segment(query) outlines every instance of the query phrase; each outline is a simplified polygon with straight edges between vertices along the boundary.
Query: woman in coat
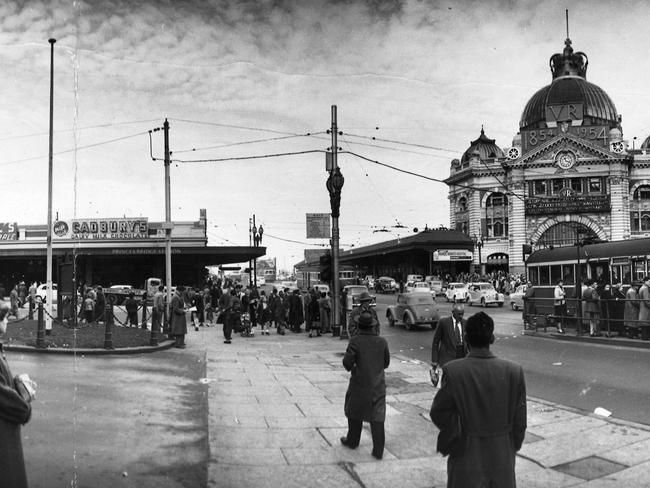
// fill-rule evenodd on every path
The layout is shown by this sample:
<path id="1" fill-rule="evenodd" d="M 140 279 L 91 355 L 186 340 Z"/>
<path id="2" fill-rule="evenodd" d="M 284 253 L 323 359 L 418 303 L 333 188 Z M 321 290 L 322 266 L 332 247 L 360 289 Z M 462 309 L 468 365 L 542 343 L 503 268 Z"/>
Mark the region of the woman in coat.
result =
<path id="1" fill-rule="evenodd" d="M 14 378 L 10 370 L 0 343 L 0 475 L 0 485 L 15 488 L 23 488 L 28 486 L 23 454 L 21 432 L 21 426 L 29 421 L 31 414 L 31 407 L 30 402 L 34 394 L 29 392 L 19 377 Z M 6 332 L 7 322 L 7 315 L 11 309 L 4 303 L 0 309 L 0 336 Z"/>
<path id="2" fill-rule="evenodd" d="M 174 347 L 181 348 L 186 348 L 184 338 L 187 333 L 187 321 L 186 317 L 185 304 L 181 295 L 185 288 L 181 286 L 177 288 L 177 289 L 171 301 L 171 332 L 176 341 Z"/>
<path id="3" fill-rule="evenodd" d="M 372 455 L 377 459 L 382 459 L 385 441 L 384 426 L 386 410 L 386 390 L 384 369 L 389 366 L 390 358 L 387 340 L 375 334 L 375 326 L 373 316 L 368 312 L 363 312 L 358 319 L 359 333 L 350 339 L 343 360 L 343 365 L 347 371 L 351 371 L 351 377 L 345 399 L 344 411 L 348 421 L 348 431 L 346 436 L 340 439 L 341 443 L 354 450 L 359 444 L 363 421 L 370 422 L 373 445 Z"/>
<path id="4" fill-rule="evenodd" d="M 639 283 L 634 281 L 626 293 L 624 311 L 624 329 L 627 336 L 632 338 L 638 335 L 639 327 L 639 297 L 638 293 Z"/>

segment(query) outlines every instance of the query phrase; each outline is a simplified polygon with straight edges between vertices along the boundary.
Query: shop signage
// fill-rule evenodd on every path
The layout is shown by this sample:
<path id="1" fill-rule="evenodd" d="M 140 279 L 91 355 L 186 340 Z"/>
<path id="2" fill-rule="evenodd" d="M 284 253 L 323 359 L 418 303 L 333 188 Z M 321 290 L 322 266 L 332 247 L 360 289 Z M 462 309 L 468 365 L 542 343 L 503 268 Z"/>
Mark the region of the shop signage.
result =
<path id="1" fill-rule="evenodd" d="M 462 249 L 451 249 L 449 250 L 440 250 L 434 251 L 433 256 L 433 261 L 472 261 L 472 255 L 471 251 L 466 250 Z"/>
<path id="2" fill-rule="evenodd" d="M 330 238 L 330 213 L 306 213 L 306 238 Z"/>
<path id="3" fill-rule="evenodd" d="M 0 224 L 0 240 L 18 240 L 18 227 L 17 223 L 8 223 L 4 222 Z"/>
<path id="4" fill-rule="evenodd" d="M 525 201 L 525 209 L 526 215 L 568 214 L 573 213 L 604 212 L 609 212 L 611 208 L 609 195 L 598 195 L 592 196 L 577 195 L 573 196 L 565 196 L 561 198 L 530 198 Z"/>
<path id="5" fill-rule="evenodd" d="M 76 219 L 68 221 L 58 220 L 53 225 L 53 238 L 58 239 L 87 240 L 131 240 L 144 239 L 148 237 L 148 218 L 114 218 L 112 219 Z"/>

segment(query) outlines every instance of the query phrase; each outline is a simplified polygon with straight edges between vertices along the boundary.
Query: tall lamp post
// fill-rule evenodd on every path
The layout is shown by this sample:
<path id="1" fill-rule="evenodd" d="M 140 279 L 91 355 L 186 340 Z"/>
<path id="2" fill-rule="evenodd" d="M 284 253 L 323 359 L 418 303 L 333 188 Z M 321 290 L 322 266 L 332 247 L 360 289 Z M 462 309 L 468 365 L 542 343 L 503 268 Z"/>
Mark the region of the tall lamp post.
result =
<path id="1" fill-rule="evenodd" d="M 484 244 L 484 240 L 482 235 L 476 236 L 476 234 L 475 233 L 472 237 L 472 241 L 473 239 L 475 245 L 478 250 L 478 260 L 479 274 L 483 275 L 482 262 L 482 258 L 481 251 Z"/>
<path id="2" fill-rule="evenodd" d="M 52 290 L 53 286 L 52 279 L 53 255 L 52 244 L 52 212 L 53 178 L 53 108 L 54 66 L 54 45 L 57 39 L 51 38 L 48 41 L 51 47 L 50 78 L 50 96 L 49 119 L 49 145 L 48 168 L 48 200 L 47 223 L 46 246 L 46 281 L 47 285 L 46 296 L 46 310 L 45 325 L 46 335 L 51 334 L 52 324 L 52 313 L 53 295 Z"/>
<path id="3" fill-rule="evenodd" d="M 264 230 L 262 226 L 256 227 L 255 214 L 253 214 L 252 221 L 252 228 L 251 230 L 253 242 L 254 247 L 259 247 L 262 241 L 263 235 Z M 257 287 L 257 268 L 256 257 L 254 257 L 253 262 L 253 284 Z"/>

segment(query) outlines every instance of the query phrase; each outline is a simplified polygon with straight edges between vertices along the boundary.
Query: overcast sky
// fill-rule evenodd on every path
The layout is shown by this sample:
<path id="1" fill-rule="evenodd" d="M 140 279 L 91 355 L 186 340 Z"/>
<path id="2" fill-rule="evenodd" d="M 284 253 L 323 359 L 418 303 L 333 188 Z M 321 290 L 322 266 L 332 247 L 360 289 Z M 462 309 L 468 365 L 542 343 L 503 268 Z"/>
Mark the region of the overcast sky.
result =
<path id="1" fill-rule="evenodd" d="M 251 160 L 181 162 L 328 149 L 331 105 L 338 106 L 339 146 L 373 160 L 442 181 L 449 175 L 450 160 L 460 157 L 482 129 L 502 147 L 511 146 L 524 105 L 537 90 L 551 82 L 548 57 L 562 50 L 566 35 L 565 8 L 570 8 L 570 35 L 574 49 L 589 56 L 588 80 L 606 90 L 623 116 L 624 137 L 637 145 L 650 134 L 647 84 L 650 68 L 647 5 L 642 1 L 394 1 L 384 0 L 312 2 L 286 1 L 7 1 L 0 3 L 0 85 L 3 93 L 0 115 L 0 166 L 4 183 L 0 221 L 43 225 L 47 218 L 47 185 L 50 45 L 47 38 L 56 38 L 54 104 L 54 210 L 62 218 L 145 216 L 151 221 L 164 221 L 164 172 L 162 163 L 151 159 L 148 132 L 169 118 L 172 164 L 172 220 L 198 220 L 200 207 L 207 209 L 209 245 L 248 245 L 248 220 L 254 213 L 266 232 L 263 244 L 283 268 L 302 260 L 304 247 L 313 248 L 328 241 L 305 239 L 305 213 L 330 212 L 323 152 Z M 338 158 L 345 178 L 341 209 L 341 242 L 346 249 L 410 234 L 414 227 L 450 225 L 446 185 L 404 173 L 343 153 Z M 163 157 L 163 132 L 154 132 L 153 157 Z"/>

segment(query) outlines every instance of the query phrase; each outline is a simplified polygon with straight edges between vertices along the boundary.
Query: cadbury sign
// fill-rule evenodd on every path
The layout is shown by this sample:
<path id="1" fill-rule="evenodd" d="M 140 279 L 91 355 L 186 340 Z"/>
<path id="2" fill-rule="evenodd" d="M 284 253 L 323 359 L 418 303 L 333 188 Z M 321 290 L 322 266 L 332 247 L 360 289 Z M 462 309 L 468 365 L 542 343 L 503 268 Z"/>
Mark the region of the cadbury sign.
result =
<path id="1" fill-rule="evenodd" d="M 53 237 L 61 239 L 106 240 L 109 239 L 126 240 L 143 239 L 148 237 L 148 222 L 147 218 L 116 218 L 112 219 L 76 219 L 69 221 L 56 221 L 53 225 Z"/>

